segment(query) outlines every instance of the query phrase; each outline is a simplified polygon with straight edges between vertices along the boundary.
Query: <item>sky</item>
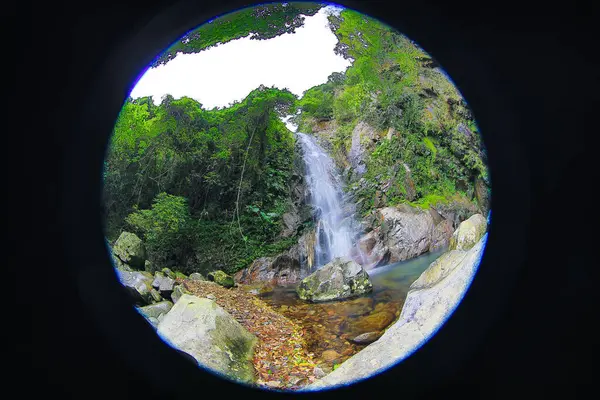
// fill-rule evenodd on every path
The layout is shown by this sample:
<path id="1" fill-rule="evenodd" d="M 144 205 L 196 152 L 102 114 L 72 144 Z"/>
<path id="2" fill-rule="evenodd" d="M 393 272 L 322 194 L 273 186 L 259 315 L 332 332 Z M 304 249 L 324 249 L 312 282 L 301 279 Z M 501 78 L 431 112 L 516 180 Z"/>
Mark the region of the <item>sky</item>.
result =
<path id="1" fill-rule="evenodd" d="M 333 72 L 343 72 L 350 65 L 349 61 L 335 54 L 333 50 L 338 40 L 328 26 L 327 13 L 334 10 L 329 6 L 322 9 L 314 16 L 306 17 L 304 25 L 296 30 L 295 34 L 286 34 L 267 40 L 251 40 L 247 37 L 232 41 L 195 54 L 179 54 L 165 65 L 149 69 L 144 73 L 130 93 L 131 98 L 153 96 L 154 103 L 159 104 L 163 95 L 170 94 L 176 99 L 185 96 L 191 97 L 203 104 L 204 108 L 225 107 L 234 101 L 241 101 L 254 89 L 262 84 L 268 87 L 275 86 L 281 89 L 287 88 L 293 93 L 299 96 L 307 89 L 326 82 L 328 76 Z"/>

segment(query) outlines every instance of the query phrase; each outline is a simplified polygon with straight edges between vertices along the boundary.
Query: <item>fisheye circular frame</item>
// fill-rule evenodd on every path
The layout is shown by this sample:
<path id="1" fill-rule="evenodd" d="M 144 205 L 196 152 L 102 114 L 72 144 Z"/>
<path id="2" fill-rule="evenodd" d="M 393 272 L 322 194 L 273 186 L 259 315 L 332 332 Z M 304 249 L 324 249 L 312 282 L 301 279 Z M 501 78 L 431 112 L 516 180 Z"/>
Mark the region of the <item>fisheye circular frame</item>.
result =
<path id="1" fill-rule="evenodd" d="M 81 298 L 98 328 L 116 347 L 130 367 L 138 370 L 166 392 L 184 394 L 208 384 L 219 384 L 234 394 L 249 390 L 244 386 L 226 381 L 211 373 L 204 373 L 162 342 L 147 325 L 143 318 L 130 307 L 113 270 L 104 242 L 101 215 L 102 165 L 114 122 L 126 97 L 136 80 L 156 56 L 189 30 L 213 18 L 244 6 L 257 5 L 262 2 L 223 1 L 218 4 L 206 4 L 185 0 L 163 10 L 112 53 L 106 55 L 106 62 L 98 75 L 90 78 L 92 87 L 87 98 L 74 100 L 85 102 L 86 110 L 77 120 L 79 135 L 71 137 L 69 158 L 65 160 L 63 218 L 68 221 L 69 230 L 65 234 L 65 247 L 71 257 L 69 265 L 72 278 L 79 287 Z M 361 2 L 338 1 L 339 5 L 370 15 L 411 38 L 436 59 L 464 95 L 476 118 L 488 153 L 488 167 L 491 175 L 493 216 L 486 247 L 476 276 L 459 306 L 437 333 L 412 355 L 388 370 L 352 386 L 368 390 L 382 384 L 399 384 L 404 382 L 412 388 L 425 383 L 432 385 L 439 382 L 462 363 L 475 348 L 509 296 L 525 254 L 525 242 L 528 226 L 528 172 L 520 147 L 518 126 L 512 119 L 510 105 L 505 103 L 486 62 L 460 43 L 465 43 L 459 31 L 452 29 L 449 20 L 436 17 L 429 6 L 413 4 L 401 14 L 395 14 L 391 3 L 368 4 Z M 179 368 L 138 362 L 140 351 L 155 359 L 177 364 Z M 137 340 L 136 349 L 132 348 L 130 340 L 122 336 L 124 331 Z"/>

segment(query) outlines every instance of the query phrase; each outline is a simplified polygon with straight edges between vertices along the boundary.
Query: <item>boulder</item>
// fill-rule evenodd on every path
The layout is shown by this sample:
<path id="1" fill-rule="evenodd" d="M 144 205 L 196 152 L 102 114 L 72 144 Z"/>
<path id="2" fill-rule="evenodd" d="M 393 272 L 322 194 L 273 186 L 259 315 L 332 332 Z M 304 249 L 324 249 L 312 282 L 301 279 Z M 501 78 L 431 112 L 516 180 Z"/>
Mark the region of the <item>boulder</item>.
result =
<path id="1" fill-rule="evenodd" d="M 155 302 L 157 298 L 156 295 L 158 293 L 153 293 L 153 289 L 152 284 L 153 278 L 151 274 L 146 272 L 132 271 L 128 271 L 116 268 L 116 272 L 120 281 L 134 300 L 137 305 L 146 305 Z"/>
<path id="2" fill-rule="evenodd" d="M 366 270 L 370 270 L 379 266 L 385 265 L 389 262 L 391 253 L 388 247 L 384 244 L 385 242 L 380 228 L 377 227 L 361 237 L 357 243 L 361 252 L 361 256 L 363 260 L 362 264 Z"/>
<path id="3" fill-rule="evenodd" d="M 454 198 L 450 202 L 444 203 L 439 203 L 435 205 L 435 211 L 439 213 L 443 218 L 452 221 L 452 228 L 455 229 L 459 226 L 459 224 L 473 215 L 478 213 L 477 207 L 465 197 L 459 196 Z"/>
<path id="4" fill-rule="evenodd" d="M 229 288 L 234 286 L 234 281 L 232 277 L 224 272 L 220 270 L 215 271 L 211 272 L 208 275 L 208 279 L 224 287 Z"/>
<path id="5" fill-rule="evenodd" d="M 197 272 L 196 272 L 189 275 L 189 279 L 193 281 L 206 281 L 207 279 L 201 274 Z"/>
<path id="6" fill-rule="evenodd" d="M 350 327 L 350 331 L 356 333 L 365 333 L 375 331 L 380 331 L 384 329 L 389 325 L 395 320 L 395 314 L 387 310 L 380 311 L 374 312 L 373 313 L 359 318 L 349 323 Z"/>
<path id="7" fill-rule="evenodd" d="M 379 214 L 381 221 L 381 233 L 382 245 L 388 249 L 390 254 L 389 262 L 398 262 L 416 257 L 428 251 L 431 243 L 431 237 L 434 226 L 433 218 L 429 212 L 403 204 L 397 207 L 386 207 L 379 210 Z"/>
<path id="8" fill-rule="evenodd" d="M 162 269 L 162 273 L 169 278 L 174 279 L 176 278 L 175 273 L 170 269 L 165 267 L 165 268 Z"/>
<path id="9" fill-rule="evenodd" d="M 174 290 L 175 280 L 170 278 L 166 276 L 161 272 L 156 271 L 153 279 L 152 286 L 159 291 L 160 295 L 164 297 L 169 297 Z"/>
<path id="10" fill-rule="evenodd" d="M 480 214 L 475 214 L 468 219 L 462 222 L 452 236 L 450 240 L 449 250 L 468 250 L 474 246 L 481 238 L 485 233 L 487 229 L 487 219 Z"/>
<path id="11" fill-rule="evenodd" d="M 193 356 L 199 364 L 232 380 L 252 385 L 255 381 L 252 359 L 257 338 L 249 332 L 221 307 L 211 300 L 190 295 L 184 294 L 168 313 L 164 317 L 158 326 L 157 333 L 172 346 Z"/>
<path id="12" fill-rule="evenodd" d="M 174 279 L 179 280 L 185 280 L 189 278 L 186 275 L 179 271 L 175 271 L 174 273 L 175 277 Z"/>
<path id="13" fill-rule="evenodd" d="M 263 296 L 273 293 L 274 287 L 270 283 L 260 282 L 248 284 L 242 284 L 239 288 L 243 291 L 254 295 Z"/>
<path id="14" fill-rule="evenodd" d="M 169 301 L 163 301 L 157 303 L 142 307 L 138 307 L 138 312 L 141 314 L 152 323 L 154 321 L 150 321 L 150 317 L 154 319 L 158 322 L 161 315 L 165 315 L 170 311 L 173 306 L 173 303 Z"/>
<path id="15" fill-rule="evenodd" d="M 246 284 L 250 284 L 262 282 L 272 285 L 279 286 L 297 283 L 304 277 L 299 261 L 285 254 L 282 254 L 274 258 L 270 257 L 262 257 L 254 261 L 251 266 L 243 270 L 237 272 L 234 276 L 235 282 Z"/>
<path id="16" fill-rule="evenodd" d="M 325 361 L 331 362 L 336 360 L 342 356 L 337 352 L 334 350 L 330 349 L 324 351 L 321 356 Z"/>
<path id="17" fill-rule="evenodd" d="M 454 250 L 443 255 L 430 265 L 427 269 L 411 286 L 398 321 L 391 325 L 381 337 L 341 364 L 337 369 L 318 381 L 306 387 L 307 390 L 318 390 L 353 383 L 370 377 L 394 365 L 410 355 L 436 332 L 439 328 L 453 312 L 464 295 L 478 267 L 488 235 L 484 235 L 474 247 L 467 251 Z"/>
<path id="18" fill-rule="evenodd" d="M 132 272 L 133 270 L 130 266 L 122 262 L 114 253 L 111 253 L 111 257 L 113 264 L 114 267 L 122 270 Z"/>
<path id="19" fill-rule="evenodd" d="M 122 232 L 113 247 L 113 253 L 123 262 L 127 264 L 134 269 L 143 270 L 145 266 L 146 256 L 146 250 L 144 244 L 138 236 L 129 232 Z"/>
<path id="20" fill-rule="evenodd" d="M 374 332 L 369 332 L 361 334 L 357 336 L 352 339 L 349 340 L 352 342 L 358 344 L 369 344 L 377 340 L 382 334 L 381 332 L 373 331 Z"/>
<path id="21" fill-rule="evenodd" d="M 192 294 L 182 285 L 176 285 L 171 296 L 171 300 L 175 303 L 185 294 Z"/>
<path id="22" fill-rule="evenodd" d="M 153 288 L 150 290 L 151 302 L 154 303 L 163 301 L 163 299 L 161 295 L 156 289 Z"/>
<path id="23" fill-rule="evenodd" d="M 335 259 L 307 277 L 303 279 L 297 289 L 297 293 L 301 299 L 315 302 L 337 300 L 358 296 L 372 291 L 373 287 L 368 274 L 358 263 L 346 258 L 335 258 Z"/>

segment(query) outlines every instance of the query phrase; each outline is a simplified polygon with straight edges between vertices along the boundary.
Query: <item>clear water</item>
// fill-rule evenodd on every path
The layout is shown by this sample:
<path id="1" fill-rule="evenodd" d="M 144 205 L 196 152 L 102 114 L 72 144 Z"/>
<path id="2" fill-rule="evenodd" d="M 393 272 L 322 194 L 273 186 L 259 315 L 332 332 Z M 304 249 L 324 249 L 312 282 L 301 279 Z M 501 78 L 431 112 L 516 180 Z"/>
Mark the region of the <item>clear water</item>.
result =
<path id="1" fill-rule="evenodd" d="M 368 272 L 373 283 L 373 292 L 355 299 L 323 303 L 306 303 L 298 298 L 295 285 L 275 288 L 273 292 L 262 299 L 286 316 L 306 329 L 309 351 L 313 352 L 317 361 L 323 365 L 331 367 L 344 361 L 367 345 L 353 343 L 352 339 L 363 333 L 381 331 L 396 321 L 400 313 L 410 286 L 430 264 L 440 256 L 444 250 L 428 253 L 410 260 L 400 262 L 377 268 Z M 321 355 L 328 350 L 333 350 L 341 356 L 334 360 L 326 360 Z M 380 324 L 387 324 L 383 328 Z"/>

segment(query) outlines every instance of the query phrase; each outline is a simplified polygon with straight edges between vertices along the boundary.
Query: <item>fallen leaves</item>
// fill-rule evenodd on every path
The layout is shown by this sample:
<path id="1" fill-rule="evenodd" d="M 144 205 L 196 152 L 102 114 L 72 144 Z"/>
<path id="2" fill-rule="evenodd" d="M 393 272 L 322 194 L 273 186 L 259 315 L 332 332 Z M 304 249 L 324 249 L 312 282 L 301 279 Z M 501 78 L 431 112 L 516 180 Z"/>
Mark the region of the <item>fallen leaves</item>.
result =
<path id="1" fill-rule="evenodd" d="M 296 390 L 315 381 L 314 370 L 316 365 L 313 353 L 309 352 L 305 339 L 306 333 L 298 324 L 277 312 L 263 301 L 250 294 L 236 288 L 227 289 L 211 282 L 187 280 L 184 286 L 193 294 L 200 297 L 206 297 L 212 294 L 216 303 L 227 311 L 250 332 L 257 336 L 258 340 L 255 350 L 253 361 L 257 376 L 257 383 L 262 386 L 273 388 Z"/>

